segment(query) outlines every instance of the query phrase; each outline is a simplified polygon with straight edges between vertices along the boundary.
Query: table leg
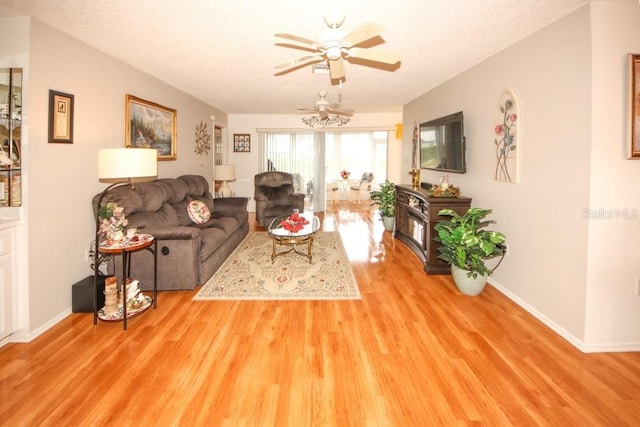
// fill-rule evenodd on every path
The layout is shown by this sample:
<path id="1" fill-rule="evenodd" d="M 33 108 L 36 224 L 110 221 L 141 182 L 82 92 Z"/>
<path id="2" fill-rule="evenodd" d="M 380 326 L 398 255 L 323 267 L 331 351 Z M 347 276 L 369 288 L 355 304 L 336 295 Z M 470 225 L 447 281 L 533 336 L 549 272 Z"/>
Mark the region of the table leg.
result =
<path id="1" fill-rule="evenodd" d="M 121 290 L 121 294 L 123 306 L 123 329 L 126 330 L 127 328 L 127 298 L 126 285 L 127 269 L 129 262 L 129 253 L 123 249 L 122 253 L 123 271 L 122 275 Z"/>

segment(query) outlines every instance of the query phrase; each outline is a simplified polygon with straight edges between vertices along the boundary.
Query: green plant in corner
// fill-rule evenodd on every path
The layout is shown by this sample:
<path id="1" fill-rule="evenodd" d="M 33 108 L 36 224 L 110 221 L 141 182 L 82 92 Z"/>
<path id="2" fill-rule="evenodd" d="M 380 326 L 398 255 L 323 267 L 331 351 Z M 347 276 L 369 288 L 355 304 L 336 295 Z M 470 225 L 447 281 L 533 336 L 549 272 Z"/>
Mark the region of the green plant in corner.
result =
<path id="1" fill-rule="evenodd" d="M 434 240 L 442 245 L 437 249 L 440 253 L 438 257 L 450 264 L 464 270 L 468 271 L 467 276 L 475 279 L 479 276 L 491 275 L 501 262 L 502 258 L 492 270 L 485 265 L 485 260 L 499 256 L 504 257 L 505 245 L 504 247 L 505 237 L 503 233 L 484 229 L 489 225 L 496 222 L 492 220 L 483 219 L 493 211 L 489 209 L 471 208 L 462 216 L 450 209 L 439 210 L 439 215 L 451 217 L 451 220 L 440 220 L 434 227 L 438 234 Z"/>
<path id="2" fill-rule="evenodd" d="M 395 217 L 395 185 L 387 179 L 380 187 L 380 189 L 376 191 L 372 191 L 370 197 L 373 202 L 371 206 L 377 205 L 380 213 L 381 219 L 385 217 Z"/>

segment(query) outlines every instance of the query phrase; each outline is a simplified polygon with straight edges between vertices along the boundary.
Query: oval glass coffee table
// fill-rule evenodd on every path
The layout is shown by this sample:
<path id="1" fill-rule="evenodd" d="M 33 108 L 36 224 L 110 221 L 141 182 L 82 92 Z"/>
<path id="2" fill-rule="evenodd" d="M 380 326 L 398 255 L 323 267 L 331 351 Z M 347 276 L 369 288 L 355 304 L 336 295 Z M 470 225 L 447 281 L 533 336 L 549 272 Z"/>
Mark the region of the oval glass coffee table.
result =
<path id="1" fill-rule="evenodd" d="M 283 223 L 291 217 L 291 215 L 283 215 L 276 218 L 272 221 L 268 228 L 268 233 L 273 242 L 271 259 L 273 264 L 276 257 L 282 255 L 292 252 L 308 257 L 310 264 L 312 259 L 312 251 L 313 237 L 320 228 L 320 222 L 319 218 L 311 213 L 301 213 L 297 215 L 307 221 L 306 225 L 300 223 L 301 227 L 295 231 L 287 228 Z M 281 251 L 277 249 L 281 246 L 288 246 L 288 249 Z M 306 245 L 306 252 L 301 251 L 298 247 Z"/>

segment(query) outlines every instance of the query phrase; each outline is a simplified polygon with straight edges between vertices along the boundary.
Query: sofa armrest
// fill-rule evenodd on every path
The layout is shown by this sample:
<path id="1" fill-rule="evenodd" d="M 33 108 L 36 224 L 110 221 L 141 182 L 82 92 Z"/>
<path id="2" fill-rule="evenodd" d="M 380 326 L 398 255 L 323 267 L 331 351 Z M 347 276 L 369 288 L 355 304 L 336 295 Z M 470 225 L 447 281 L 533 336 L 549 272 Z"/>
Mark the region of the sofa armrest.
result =
<path id="1" fill-rule="evenodd" d="M 229 197 L 227 198 L 218 198 L 214 199 L 213 208 L 213 212 L 238 211 L 247 211 L 248 199 L 247 197 Z"/>
<path id="2" fill-rule="evenodd" d="M 294 193 L 289 196 L 290 204 L 297 205 L 302 207 L 304 206 L 304 202 L 305 194 L 301 193 Z"/>

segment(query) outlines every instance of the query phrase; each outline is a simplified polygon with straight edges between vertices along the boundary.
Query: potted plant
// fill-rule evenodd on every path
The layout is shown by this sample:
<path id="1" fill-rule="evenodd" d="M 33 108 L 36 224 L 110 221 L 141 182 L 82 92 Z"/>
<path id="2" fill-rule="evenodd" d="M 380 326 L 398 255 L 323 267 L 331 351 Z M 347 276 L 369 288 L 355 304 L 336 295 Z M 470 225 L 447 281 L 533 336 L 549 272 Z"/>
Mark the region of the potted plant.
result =
<path id="1" fill-rule="evenodd" d="M 505 249 L 505 237 L 501 232 L 484 229 L 496 221 L 483 219 L 493 211 L 490 209 L 470 208 L 463 216 L 450 209 L 439 210 L 439 215 L 451 217 L 451 219 L 440 220 L 434 227 L 438 235 L 434 240 L 441 244 L 438 257 L 451 265 L 453 279 L 459 290 L 466 295 L 478 295 L 485 287 L 487 278 L 498 266 L 504 257 Z M 502 257 L 496 266 L 490 269 L 485 265 L 485 260 L 499 256 Z"/>
<path id="2" fill-rule="evenodd" d="M 373 201 L 372 206 L 377 204 L 380 216 L 386 231 L 392 231 L 394 222 L 395 212 L 395 185 L 387 179 L 381 186 L 379 190 L 371 192 L 371 200 Z"/>

